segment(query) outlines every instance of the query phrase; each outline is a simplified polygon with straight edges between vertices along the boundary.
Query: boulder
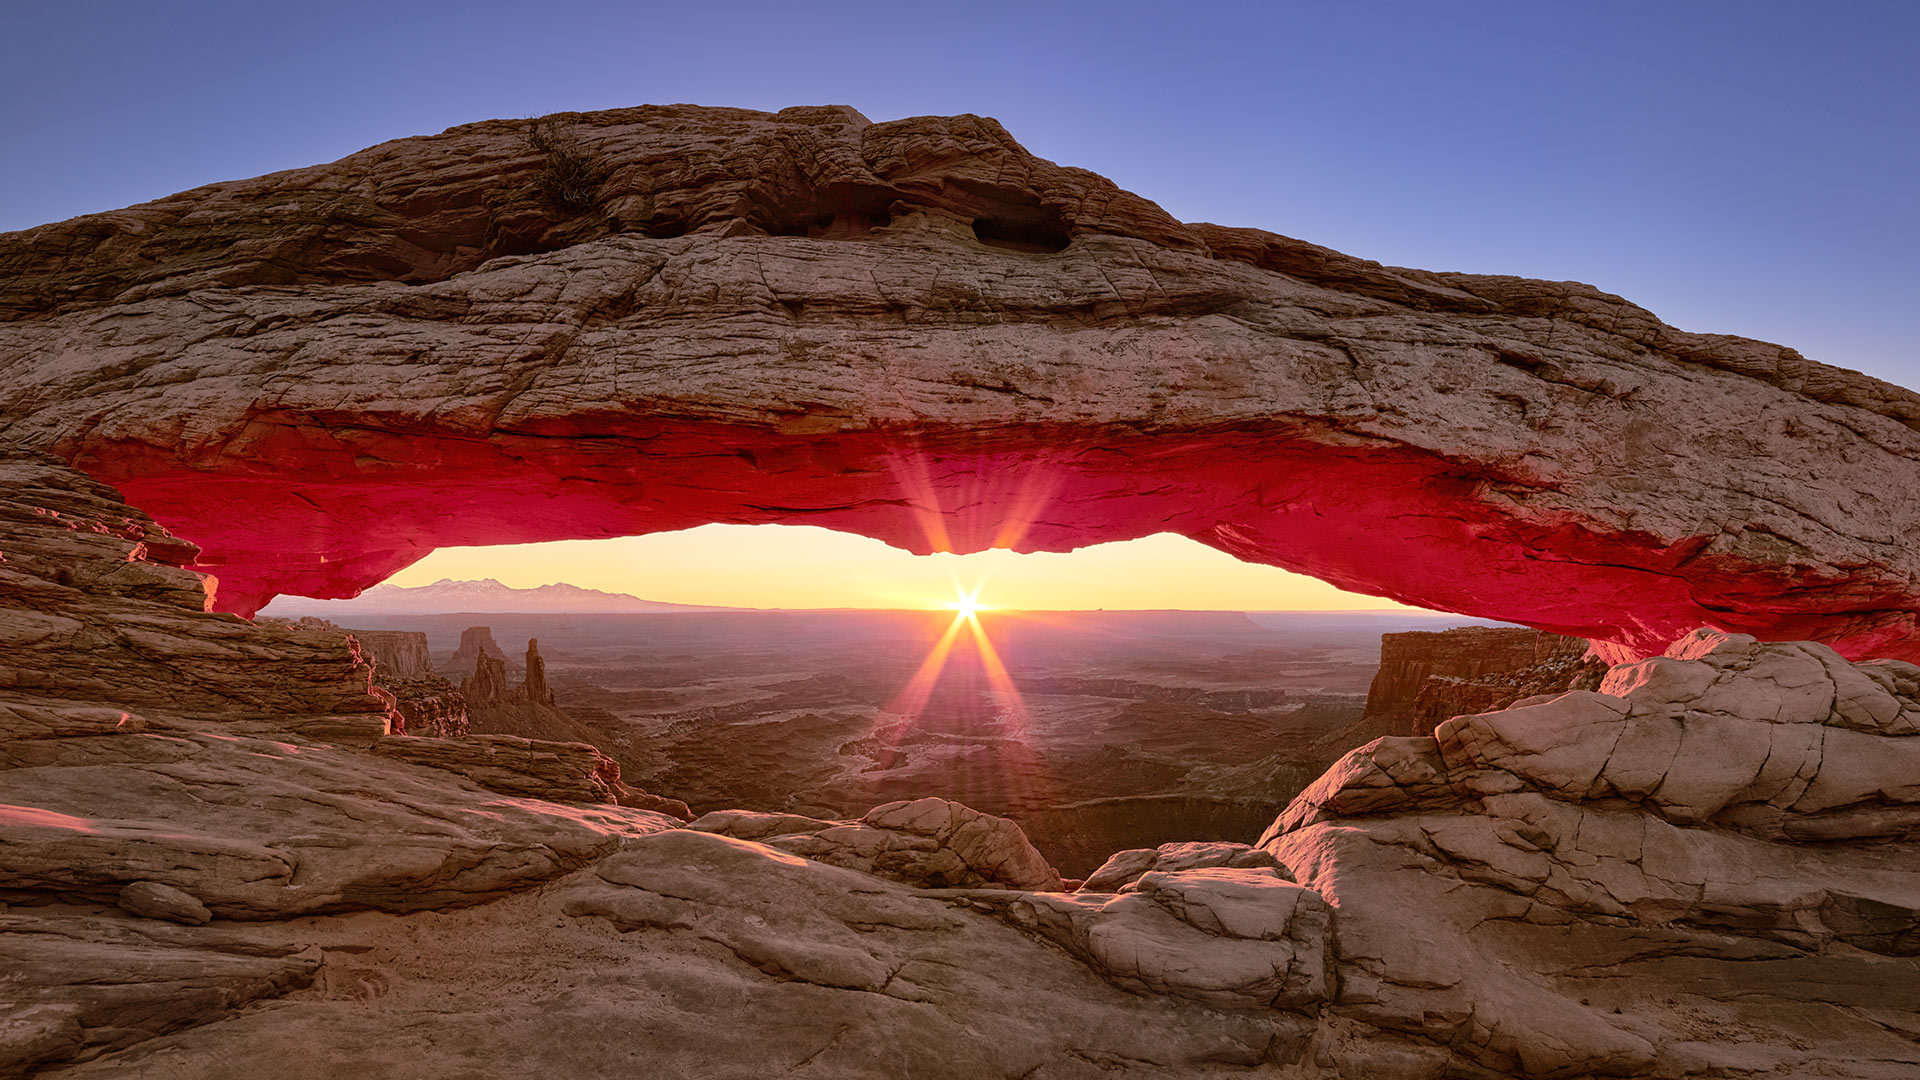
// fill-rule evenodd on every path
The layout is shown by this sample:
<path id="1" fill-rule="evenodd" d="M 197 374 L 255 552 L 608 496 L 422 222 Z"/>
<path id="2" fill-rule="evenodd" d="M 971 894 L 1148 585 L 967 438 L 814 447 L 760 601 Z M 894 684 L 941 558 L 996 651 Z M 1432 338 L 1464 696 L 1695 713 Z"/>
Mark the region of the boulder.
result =
<path id="1" fill-rule="evenodd" d="M 174 887 L 153 881 L 131 882 L 120 890 L 117 904 L 125 911 L 148 918 L 161 919 L 188 925 L 203 925 L 212 919 L 209 911 L 192 895 Z"/>

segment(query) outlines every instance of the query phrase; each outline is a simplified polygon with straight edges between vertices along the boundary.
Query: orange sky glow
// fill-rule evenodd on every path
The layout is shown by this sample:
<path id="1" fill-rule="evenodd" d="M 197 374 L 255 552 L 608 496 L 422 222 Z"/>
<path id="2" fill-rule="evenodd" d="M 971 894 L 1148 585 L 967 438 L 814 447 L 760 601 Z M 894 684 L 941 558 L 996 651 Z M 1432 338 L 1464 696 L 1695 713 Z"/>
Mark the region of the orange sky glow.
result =
<path id="1" fill-rule="evenodd" d="M 765 608 L 953 608 L 962 593 L 972 594 L 981 609 L 1074 610 L 1098 609 L 1281 610 L 1407 609 L 1387 599 L 1342 591 L 1324 582 L 1271 567 L 1250 564 L 1172 533 L 1092 546 L 1069 553 L 1018 554 L 1005 550 L 959 555 L 917 556 L 869 538 L 808 526 L 709 525 L 679 532 L 604 540 L 443 549 L 388 579 L 395 586 L 420 586 L 439 580 L 494 578 L 509 586 L 527 588 L 558 582 L 674 603 Z"/>

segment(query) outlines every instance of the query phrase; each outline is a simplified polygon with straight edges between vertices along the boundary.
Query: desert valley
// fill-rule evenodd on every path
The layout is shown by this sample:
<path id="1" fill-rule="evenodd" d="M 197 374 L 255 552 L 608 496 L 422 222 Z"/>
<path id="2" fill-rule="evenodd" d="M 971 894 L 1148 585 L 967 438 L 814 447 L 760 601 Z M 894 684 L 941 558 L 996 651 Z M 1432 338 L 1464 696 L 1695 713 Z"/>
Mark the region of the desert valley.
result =
<path id="1" fill-rule="evenodd" d="M 696 813 L 735 807 L 843 819 L 884 803 L 934 794 L 1018 822 L 1043 854 L 1070 877 L 1084 877 L 1115 851 L 1186 840 L 1253 841 L 1289 800 L 1347 751 L 1387 731 L 1392 722 L 1362 724 L 1385 633 L 1474 623 L 1425 613 L 982 612 L 977 619 L 1009 678 L 995 685 L 972 633 L 960 633 L 937 673 L 916 678 L 956 618 L 952 612 L 492 612 L 484 607 L 539 608 L 530 591 L 499 588 L 458 597 L 481 611 L 416 614 L 381 611 L 381 601 L 283 602 L 271 610 L 334 620 L 380 651 L 399 647 L 387 634 L 417 633 L 445 687 L 419 693 L 434 697 L 473 677 L 478 650 L 497 655 L 514 684 L 524 678 L 526 643 L 535 639 L 561 718 L 499 717 L 466 730 L 589 741 L 618 762 L 628 783 L 688 803 Z M 1490 649 L 1490 656 L 1430 656 L 1428 675 L 1459 678 L 1530 665 Z M 1418 675 L 1409 686 L 1383 684 L 1375 717 L 1409 709 L 1422 684 Z M 434 599 L 399 595 L 386 604 L 445 607 Z M 375 684 L 407 693 L 405 681 L 387 682 L 378 665 Z"/>

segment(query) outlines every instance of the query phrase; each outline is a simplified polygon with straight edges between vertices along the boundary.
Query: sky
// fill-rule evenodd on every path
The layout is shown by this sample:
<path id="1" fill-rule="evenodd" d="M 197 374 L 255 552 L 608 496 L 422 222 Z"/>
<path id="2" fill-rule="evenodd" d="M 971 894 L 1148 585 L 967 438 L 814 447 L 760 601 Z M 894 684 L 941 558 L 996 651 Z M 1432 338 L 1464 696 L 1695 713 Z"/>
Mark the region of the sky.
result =
<path id="1" fill-rule="evenodd" d="M 1098 171 L 1183 218 L 1267 229 L 1396 265 L 1584 281 L 1632 299 L 1681 329 L 1747 334 L 1907 386 L 1920 386 L 1914 331 L 1920 246 L 1920 3 L 1899 2 L 1395 2 L 884 4 L 407 3 L 1 2 L 0 126 L 9 165 L 0 172 L 0 231 L 118 207 L 206 183 L 332 160 L 374 143 L 485 119 L 677 101 L 773 110 L 793 104 L 849 103 L 873 119 L 970 112 L 996 117 L 1036 155 Z M 710 526 L 693 535 L 621 541 L 621 555 L 586 560 L 577 549 L 433 555 L 393 581 L 489 575 L 515 585 L 557 580 L 696 603 L 670 591 L 718 564 L 782 566 L 782 547 L 858 564 L 869 542 Z M 1212 606 L 1222 590 L 1252 590 L 1275 606 L 1340 606 L 1276 569 L 1217 571 L 1207 549 L 1161 539 L 1135 550 L 1010 569 L 1029 557 L 987 556 L 995 583 L 1024 575 L 1085 607 Z M 1191 581 L 1193 603 L 1130 602 L 1133 588 L 1165 594 L 1167 581 Z M 575 578 L 586 563 L 652 568 L 615 581 Z M 899 593 L 929 571 L 900 569 Z M 758 607 L 783 604 L 776 581 Z"/>

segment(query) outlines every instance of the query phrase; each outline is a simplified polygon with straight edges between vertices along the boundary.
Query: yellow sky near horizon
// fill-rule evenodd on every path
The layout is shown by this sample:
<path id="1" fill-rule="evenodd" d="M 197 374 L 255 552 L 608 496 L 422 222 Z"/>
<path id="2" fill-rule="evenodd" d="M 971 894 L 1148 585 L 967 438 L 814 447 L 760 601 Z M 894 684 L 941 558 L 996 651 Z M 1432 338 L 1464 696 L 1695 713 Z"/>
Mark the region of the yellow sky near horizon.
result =
<path id="1" fill-rule="evenodd" d="M 559 582 L 665 602 L 736 607 L 823 608 L 939 608 L 953 605 L 957 589 L 978 590 L 978 602 L 984 606 L 1030 610 L 1141 609 L 1238 610 L 1418 610 L 1381 598 L 1343 591 L 1316 579 L 1239 560 L 1184 537 L 1164 533 L 1130 541 L 1095 545 L 1069 553 L 1019 554 L 1001 549 L 974 554 L 917 556 L 870 538 L 809 526 L 712 524 L 684 531 L 613 539 L 442 549 L 388 579 L 389 585 L 420 586 L 445 578 L 464 580 L 494 578 L 511 587 L 528 588 Z"/>

